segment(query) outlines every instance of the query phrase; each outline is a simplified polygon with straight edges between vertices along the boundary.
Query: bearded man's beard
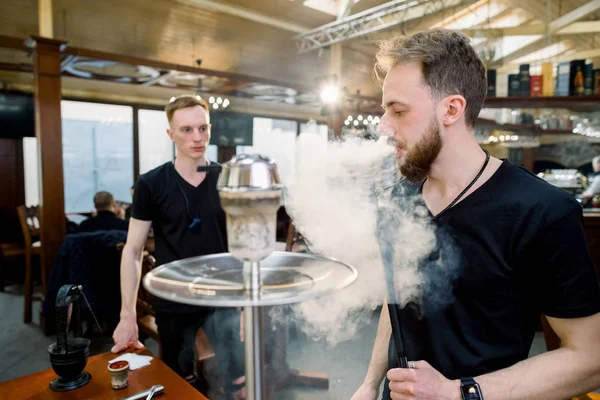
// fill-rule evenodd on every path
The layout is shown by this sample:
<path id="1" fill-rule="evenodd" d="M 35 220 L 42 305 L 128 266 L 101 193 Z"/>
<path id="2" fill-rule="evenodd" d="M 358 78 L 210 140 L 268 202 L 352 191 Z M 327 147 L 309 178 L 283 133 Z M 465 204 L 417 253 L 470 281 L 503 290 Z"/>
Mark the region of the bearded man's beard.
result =
<path id="1" fill-rule="evenodd" d="M 413 147 L 413 148 L 407 151 L 400 161 L 400 173 L 413 183 L 419 183 L 424 182 L 430 171 L 433 164 L 437 158 L 442 148 L 442 142 L 440 134 L 439 124 L 433 118 L 425 134 Z"/>

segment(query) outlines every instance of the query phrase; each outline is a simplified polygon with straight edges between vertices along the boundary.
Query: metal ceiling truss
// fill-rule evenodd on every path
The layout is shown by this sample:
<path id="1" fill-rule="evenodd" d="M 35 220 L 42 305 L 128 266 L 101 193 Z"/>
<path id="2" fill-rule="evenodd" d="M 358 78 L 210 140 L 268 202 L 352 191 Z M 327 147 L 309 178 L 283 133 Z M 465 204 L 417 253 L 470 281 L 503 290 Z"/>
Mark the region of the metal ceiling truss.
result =
<path id="1" fill-rule="evenodd" d="M 441 11 L 446 8 L 459 6 L 470 2 L 465 0 L 394 0 L 314 29 L 296 36 L 295 40 L 297 44 L 299 53 L 303 53 L 322 48 L 344 41 L 362 36 L 393 27 L 413 18 L 408 18 L 409 11 L 416 7 L 421 7 L 421 11 L 418 16 L 423 17 Z"/>

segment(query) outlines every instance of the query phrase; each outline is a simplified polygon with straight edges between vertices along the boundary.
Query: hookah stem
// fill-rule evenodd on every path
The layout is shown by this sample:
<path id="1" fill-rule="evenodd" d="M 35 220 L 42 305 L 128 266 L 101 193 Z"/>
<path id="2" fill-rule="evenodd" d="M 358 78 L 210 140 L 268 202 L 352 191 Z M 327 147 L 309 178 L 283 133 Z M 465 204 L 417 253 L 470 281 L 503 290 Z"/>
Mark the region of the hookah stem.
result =
<path id="1" fill-rule="evenodd" d="M 83 293 L 83 289 L 81 286 L 80 291 L 83 296 L 84 300 L 86 303 L 90 311 L 98 329 L 100 330 L 98 331 L 102 331 L 102 329 L 98 321 L 84 292 Z"/>

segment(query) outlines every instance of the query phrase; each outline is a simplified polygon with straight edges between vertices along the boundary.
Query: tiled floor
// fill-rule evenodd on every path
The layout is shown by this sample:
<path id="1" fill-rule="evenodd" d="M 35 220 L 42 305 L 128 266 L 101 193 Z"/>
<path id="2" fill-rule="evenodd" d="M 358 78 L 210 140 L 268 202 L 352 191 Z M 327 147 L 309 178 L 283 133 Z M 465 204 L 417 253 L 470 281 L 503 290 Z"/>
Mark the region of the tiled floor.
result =
<path id="1" fill-rule="evenodd" d="M 349 399 L 362 381 L 367 368 L 377 326 L 378 315 L 374 315 L 369 325 L 360 330 L 356 338 L 333 347 L 321 342 L 314 342 L 298 332 L 288 346 L 288 358 L 291 368 L 303 370 L 327 372 L 330 380 L 329 390 L 317 390 L 305 388 L 293 388 L 279 391 L 274 398 L 278 400 L 299 400 L 303 399 L 328 400 Z M 22 324 L 23 297 L 18 286 L 9 286 L 6 292 L 0 294 L 0 348 L 2 352 L 0 359 L 0 381 L 8 380 L 45 369 L 50 368 L 47 346 L 56 340 L 52 337 L 45 337 L 37 327 L 37 314 L 33 324 L 28 325 Z M 96 354 L 109 351 L 111 346 L 110 338 L 93 340 L 91 353 Z M 536 336 L 532 349 L 532 354 L 536 354 L 545 350 L 542 334 Z M 156 343 L 149 340 L 146 344 L 156 355 L 157 349 Z"/>

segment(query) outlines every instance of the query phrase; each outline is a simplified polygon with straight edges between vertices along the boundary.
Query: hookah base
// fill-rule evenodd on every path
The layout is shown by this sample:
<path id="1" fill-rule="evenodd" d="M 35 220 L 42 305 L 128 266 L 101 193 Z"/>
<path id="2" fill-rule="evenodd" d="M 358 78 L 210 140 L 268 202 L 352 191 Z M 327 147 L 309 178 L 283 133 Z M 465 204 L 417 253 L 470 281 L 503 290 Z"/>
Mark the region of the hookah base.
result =
<path id="1" fill-rule="evenodd" d="M 87 384 L 91 379 L 91 375 L 87 372 L 83 371 L 79 376 L 74 379 L 68 380 L 63 379 L 65 378 L 58 377 L 51 382 L 50 385 L 51 390 L 58 392 L 64 392 L 73 390 L 83 386 Z"/>

